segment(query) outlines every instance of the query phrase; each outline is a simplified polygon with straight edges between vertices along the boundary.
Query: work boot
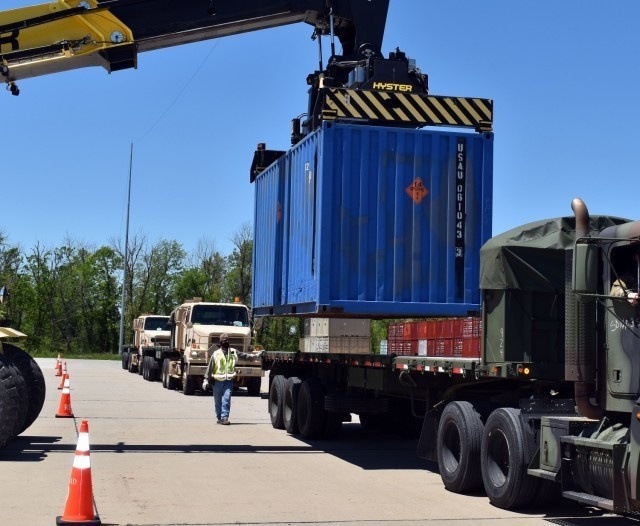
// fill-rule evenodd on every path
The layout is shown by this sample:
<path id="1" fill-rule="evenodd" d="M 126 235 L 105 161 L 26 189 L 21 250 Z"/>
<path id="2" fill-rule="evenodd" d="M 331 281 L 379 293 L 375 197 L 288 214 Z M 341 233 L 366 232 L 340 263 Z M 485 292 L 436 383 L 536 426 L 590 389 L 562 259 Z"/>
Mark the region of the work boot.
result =
<path id="1" fill-rule="evenodd" d="M 223 425 L 230 425 L 230 421 L 226 419 L 219 422 Z"/>

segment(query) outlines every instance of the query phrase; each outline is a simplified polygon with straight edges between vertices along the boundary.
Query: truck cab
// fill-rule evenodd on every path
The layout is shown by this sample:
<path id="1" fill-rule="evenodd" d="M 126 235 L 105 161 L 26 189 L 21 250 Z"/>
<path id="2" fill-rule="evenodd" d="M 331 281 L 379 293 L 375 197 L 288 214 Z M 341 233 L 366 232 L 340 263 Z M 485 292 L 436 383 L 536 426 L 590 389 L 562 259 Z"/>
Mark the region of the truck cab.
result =
<path id="1" fill-rule="evenodd" d="M 123 368 L 127 367 L 130 372 L 136 372 L 144 376 L 145 379 L 154 380 L 157 375 L 155 364 L 150 359 L 145 363 L 145 355 L 152 356 L 154 347 L 162 345 L 169 345 L 170 337 L 170 333 L 168 324 L 170 316 L 153 314 L 144 314 L 134 319 L 133 324 L 133 345 L 129 346 L 123 350 Z"/>
<path id="2" fill-rule="evenodd" d="M 171 346 L 180 354 L 180 363 L 174 363 L 172 369 L 175 375 L 179 372 L 183 393 L 192 394 L 202 383 L 207 365 L 212 354 L 218 348 L 220 334 L 225 333 L 229 334 L 230 346 L 241 352 L 250 352 L 252 333 L 249 309 L 239 302 L 229 303 L 204 302 L 201 298 L 194 298 L 186 301 L 170 314 L 171 336 Z M 246 387 L 251 395 L 258 395 L 263 374 L 261 367 L 239 358 L 236 368 L 235 388 Z"/>

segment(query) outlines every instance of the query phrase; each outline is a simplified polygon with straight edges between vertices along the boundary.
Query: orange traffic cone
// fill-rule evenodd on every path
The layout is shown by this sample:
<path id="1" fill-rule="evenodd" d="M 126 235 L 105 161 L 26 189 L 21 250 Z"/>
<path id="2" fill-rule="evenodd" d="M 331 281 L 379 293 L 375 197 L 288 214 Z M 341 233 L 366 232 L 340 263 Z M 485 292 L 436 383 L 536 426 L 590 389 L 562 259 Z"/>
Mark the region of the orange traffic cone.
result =
<path id="1" fill-rule="evenodd" d="M 56 371 L 55 376 L 62 376 L 62 361 L 59 353 L 58 358 L 58 359 L 56 363 Z"/>
<path id="2" fill-rule="evenodd" d="M 74 417 L 71 407 L 70 388 L 69 378 L 67 374 L 67 377 L 65 378 L 58 410 L 55 417 Z"/>
<path id="3" fill-rule="evenodd" d="M 78 439 L 69 485 L 68 495 L 62 516 L 56 517 L 56 524 L 70 526 L 81 525 L 100 526 L 102 521 L 94 511 L 94 507 L 90 461 L 90 453 L 88 427 L 88 422 L 83 420 L 81 424 Z"/>
<path id="4" fill-rule="evenodd" d="M 58 390 L 63 389 L 65 381 L 65 380 L 69 378 L 68 373 L 64 372 L 61 378 L 61 381 L 58 387 Z"/>
<path id="5" fill-rule="evenodd" d="M 65 360 L 62 365 L 62 375 L 65 376 L 63 375 L 67 374 L 67 363 Z"/>

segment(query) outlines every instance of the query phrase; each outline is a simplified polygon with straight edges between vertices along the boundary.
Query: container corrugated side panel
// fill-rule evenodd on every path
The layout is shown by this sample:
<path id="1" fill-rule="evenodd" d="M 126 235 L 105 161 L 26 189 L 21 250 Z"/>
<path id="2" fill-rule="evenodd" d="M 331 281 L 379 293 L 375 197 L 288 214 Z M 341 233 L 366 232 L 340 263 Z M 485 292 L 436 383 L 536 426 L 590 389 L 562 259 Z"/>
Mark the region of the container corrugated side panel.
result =
<path id="1" fill-rule="evenodd" d="M 280 252 L 273 254 L 283 260 L 281 278 L 259 274 L 254 266 L 254 310 L 256 314 L 281 313 L 311 313 L 371 316 L 462 315 L 479 309 L 479 247 L 491 235 L 492 135 L 420 130 L 401 130 L 390 128 L 325 123 L 322 128 L 309 136 L 286 155 L 289 168 L 285 208 L 288 221 Z M 283 284 L 281 301 L 270 305 L 265 304 L 266 297 L 255 296 L 255 284 L 279 281 Z M 275 231 L 260 240 L 257 228 L 253 257 L 265 257 Z M 278 167 L 272 165 L 260 178 L 278 178 Z M 256 186 L 256 209 L 265 197 Z"/>
<path id="2" fill-rule="evenodd" d="M 253 262 L 252 302 L 257 305 L 265 306 L 280 305 L 282 301 L 282 292 L 285 226 L 286 222 L 285 213 L 285 208 L 287 180 L 286 174 L 287 160 L 283 156 L 272 166 L 268 177 L 258 177 L 254 183 L 256 196 L 254 210 L 254 245 L 259 245 L 259 250 L 253 250 Z"/>
<path id="3" fill-rule="evenodd" d="M 286 241 L 286 252 L 283 263 L 285 270 L 282 305 L 290 305 L 303 312 L 315 311 L 318 295 L 318 283 L 322 280 L 317 267 L 317 258 L 320 241 L 320 234 L 318 228 L 318 173 L 319 151 L 322 134 L 316 133 L 289 152 L 289 180 L 287 206 L 288 229 Z"/>

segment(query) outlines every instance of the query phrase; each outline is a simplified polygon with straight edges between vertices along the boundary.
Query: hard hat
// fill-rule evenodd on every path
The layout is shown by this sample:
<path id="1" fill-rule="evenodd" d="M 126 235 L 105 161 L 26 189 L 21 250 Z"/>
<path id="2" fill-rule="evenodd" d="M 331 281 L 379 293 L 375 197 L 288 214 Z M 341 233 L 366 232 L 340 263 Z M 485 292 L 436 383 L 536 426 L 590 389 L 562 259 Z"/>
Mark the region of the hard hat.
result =
<path id="1" fill-rule="evenodd" d="M 224 343 L 226 340 L 227 344 L 229 340 L 229 337 L 227 333 L 222 333 L 219 338 L 220 343 Z"/>

